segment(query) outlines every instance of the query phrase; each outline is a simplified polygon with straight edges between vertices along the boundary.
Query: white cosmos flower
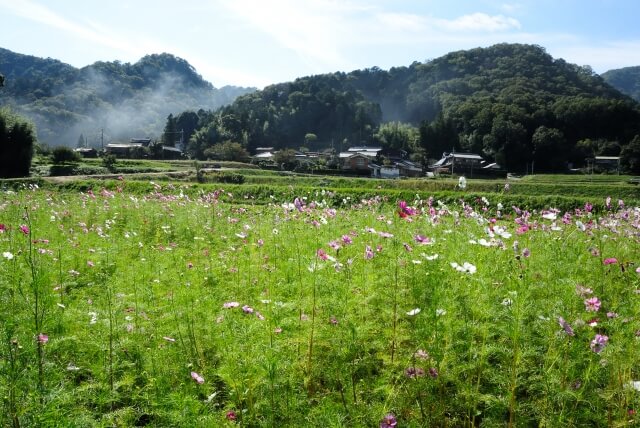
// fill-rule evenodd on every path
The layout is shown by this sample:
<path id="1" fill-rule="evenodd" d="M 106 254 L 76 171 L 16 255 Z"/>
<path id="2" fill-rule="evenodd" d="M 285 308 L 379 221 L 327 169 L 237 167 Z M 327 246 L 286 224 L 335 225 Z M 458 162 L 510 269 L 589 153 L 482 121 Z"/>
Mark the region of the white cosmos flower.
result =
<path id="1" fill-rule="evenodd" d="M 421 311 L 421 309 L 420 308 L 416 308 L 411 310 L 406 313 L 409 316 L 414 316 L 420 313 Z"/>
<path id="2" fill-rule="evenodd" d="M 471 274 L 475 273 L 477 269 L 475 268 L 477 267 L 472 264 L 467 262 L 465 262 L 461 265 L 455 262 L 451 262 L 450 265 L 455 269 L 460 272 L 468 273 Z"/>
<path id="3" fill-rule="evenodd" d="M 2 256 L 8 260 L 12 260 L 14 257 L 14 255 L 10 252 L 4 252 L 3 251 Z"/>

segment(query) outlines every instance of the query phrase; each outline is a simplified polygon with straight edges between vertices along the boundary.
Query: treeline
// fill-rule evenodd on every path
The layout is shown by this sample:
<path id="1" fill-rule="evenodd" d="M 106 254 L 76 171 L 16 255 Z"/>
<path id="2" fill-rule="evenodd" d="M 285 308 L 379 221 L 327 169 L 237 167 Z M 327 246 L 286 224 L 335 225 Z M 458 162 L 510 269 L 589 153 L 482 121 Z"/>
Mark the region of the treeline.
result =
<path id="1" fill-rule="evenodd" d="M 202 159 L 209 148 L 224 142 L 235 142 L 251 153 L 256 147 L 293 148 L 308 145 L 312 134 L 314 146 L 341 150 L 353 145 L 376 144 L 408 150 L 417 159 L 438 159 L 444 151 L 467 151 L 477 153 L 497 162 L 510 171 L 524 171 L 534 163 L 537 171 L 563 171 L 568 165 L 581 166 L 586 158 L 598 155 L 624 155 L 627 168 L 632 168 L 640 140 L 640 110 L 637 103 L 608 84 L 588 67 L 582 67 L 551 57 L 540 45 L 500 44 L 491 47 L 454 52 L 433 60 L 385 70 L 377 68 L 304 77 L 291 82 L 268 86 L 263 90 L 241 96 L 232 103 L 200 119 L 201 125 L 188 135 L 188 151 L 194 157 Z"/>
<path id="2" fill-rule="evenodd" d="M 98 62 L 79 69 L 50 58 L 44 59 L 15 53 L 5 49 L 0 49 L 0 71 L 5 77 L 5 86 L 0 93 L 0 104 L 10 106 L 16 111 L 30 118 L 36 125 L 40 142 L 52 146 L 65 145 L 74 147 L 79 135 L 94 136 L 90 143 L 97 143 L 97 135 L 103 136 L 103 129 L 109 139 L 129 139 L 133 137 L 159 137 L 166 117 L 171 112 L 202 108 L 214 109 L 231 102 L 238 96 L 255 89 L 229 86 L 217 89 L 203 79 L 187 61 L 169 54 L 147 55 L 135 63 L 109 62 Z"/>

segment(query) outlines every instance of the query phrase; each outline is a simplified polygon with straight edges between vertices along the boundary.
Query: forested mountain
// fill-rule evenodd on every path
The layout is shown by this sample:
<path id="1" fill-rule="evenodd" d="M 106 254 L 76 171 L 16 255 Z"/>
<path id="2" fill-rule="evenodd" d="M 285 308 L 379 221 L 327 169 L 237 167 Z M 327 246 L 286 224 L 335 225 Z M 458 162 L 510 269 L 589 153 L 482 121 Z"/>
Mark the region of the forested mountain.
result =
<path id="1" fill-rule="evenodd" d="M 221 109 L 191 137 L 189 149 L 192 155 L 201 157 L 209 146 L 228 140 L 239 142 L 250 151 L 260 146 L 293 147 L 304 145 L 306 135 L 313 134 L 316 144 L 337 149 L 363 144 L 399 145 L 424 157 L 439 158 L 443 151 L 457 150 L 475 152 L 498 162 L 510 170 L 523 170 L 533 162 L 539 170 L 563 169 L 569 162 L 580 165 L 586 157 L 596 154 L 618 154 L 640 131 L 640 110 L 637 103 L 608 84 L 588 67 L 582 67 L 551 57 L 540 45 L 500 44 L 492 47 L 453 52 L 439 58 L 386 71 L 377 68 L 304 77 L 291 82 L 269 86 L 262 90 L 239 97 L 234 103 Z M 409 134 L 420 137 L 410 139 L 396 138 L 390 143 L 379 126 L 388 121 L 403 122 L 420 130 Z"/>
<path id="2" fill-rule="evenodd" d="M 619 69 L 610 70 L 602 74 L 603 79 L 608 83 L 623 93 L 627 94 L 634 98 L 636 101 L 640 101 L 640 66 L 635 66 L 633 67 L 627 67 Z"/>
<path id="3" fill-rule="evenodd" d="M 40 142 L 45 144 L 75 146 L 81 133 L 89 144 L 96 144 L 103 131 L 106 139 L 128 139 L 132 137 L 160 136 L 166 119 L 171 112 L 187 110 L 214 109 L 231 102 L 239 95 L 254 91 L 256 89 L 227 86 L 217 89 L 203 79 L 187 61 L 169 54 L 147 55 L 134 64 L 118 62 L 98 62 L 79 69 L 50 58 L 44 59 L 15 53 L 5 49 L 0 49 L 0 72 L 5 78 L 5 85 L 0 94 L 0 105 L 9 105 L 18 112 L 30 118 L 35 122 Z"/>

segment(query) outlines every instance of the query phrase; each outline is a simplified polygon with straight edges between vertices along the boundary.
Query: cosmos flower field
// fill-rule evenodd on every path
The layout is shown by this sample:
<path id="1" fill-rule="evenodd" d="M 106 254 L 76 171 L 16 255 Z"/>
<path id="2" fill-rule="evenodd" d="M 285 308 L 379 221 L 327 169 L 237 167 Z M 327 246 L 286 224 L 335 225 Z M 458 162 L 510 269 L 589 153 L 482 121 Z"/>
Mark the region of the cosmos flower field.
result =
<path id="1" fill-rule="evenodd" d="M 150 193 L 130 192 L 127 188 L 58 192 L 34 188 L 3 192 L 0 197 L 0 384 L 1 426 L 348 426 L 352 427 L 457 426 L 632 426 L 640 416 L 640 209 L 615 198 L 564 211 L 501 205 L 499 193 L 490 198 L 464 198 L 448 205 L 421 193 L 412 200 L 391 200 L 382 197 L 332 204 L 323 189 L 292 194 L 292 198 L 259 205 L 222 187 L 212 191 L 186 192 L 180 185 L 157 184 Z"/>

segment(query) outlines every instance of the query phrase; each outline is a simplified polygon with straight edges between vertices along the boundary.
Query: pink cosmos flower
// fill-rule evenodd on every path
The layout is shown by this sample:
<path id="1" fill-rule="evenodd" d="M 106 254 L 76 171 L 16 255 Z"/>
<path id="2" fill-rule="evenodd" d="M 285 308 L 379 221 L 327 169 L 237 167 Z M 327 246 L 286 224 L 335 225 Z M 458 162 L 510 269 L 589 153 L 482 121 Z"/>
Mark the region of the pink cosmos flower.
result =
<path id="1" fill-rule="evenodd" d="M 411 216 L 416 214 L 416 210 L 413 208 L 407 205 L 406 201 L 399 201 L 398 203 L 399 209 L 398 213 L 401 218 L 404 218 L 408 216 Z"/>
<path id="2" fill-rule="evenodd" d="M 425 360 L 429 358 L 429 354 L 424 350 L 423 349 L 419 349 L 414 353 L 414 357 L 423 360 Z"/>
<path id="3" fill-rule="evenodd" d="M 593 352 L 598 353 L 600 353 L 608 343 L 608 336 L 604 335 L 596 334 L 594 339 L 592 340 L 590 344 L 590 348 Z"/>
<path id="4" fill-rule="evenodd" d="M 368 260 L 373 258 L 374 257 L 374 253 L 370 246 L 366 246 L 365 251 L 365 253 L 364 258 Z"/>
<path id="5" fill-rule="evenodd" d="M 47 335 L 40 333 L 37 337 L 37 341 L 41 344 L 45 344 L 48 342 L 49 338 Z"/>
<path id="6" fill-rule="evenodd" d="M 419 244 L 423 245 L 427 245 L 431 243 L 431 239 L 425 236 L 418 234 L 414 236 L 414 240 Z"/>
<path id="7" fill-rule="evenodd" d="M 228 411 L 226 414 L 226 419 L 230 421 L 236 421 L 237 417 L 236 413 L 233 411 Z"/>
<path id="8" fill-rule="evenodd" d="M 616 258 L 607 258 L 603 260 L 603 263 L 604 265 L 617 264 L 618 262 Z"/>
<path id="9" fill-rule="evenodd" d="M 19 228 L 22 233 L 26 235 L 27 235 L 31 232 L 30 231 L 27 225 L 20 225 Z"/>
<path id="10" fill-rule="evenodd" d="M 385 415 L 381 421 L 379 425 L 380 428 L 393 428 L 397 427 L 397 420 L 394 414 L 390 413 L 386 415 Z"/>
<path id="11" fill-rule="evenodd" d="M 574 331 L 570 324 L 561 317 L 560 318 L 559 316 L 558 321 L 560 325 L 569 336 L 575 336 L 575 332 Z"/>
<path id="12" fill-rule="evenodd" d="M 590 288 L 585 287 L 579 284 L 577 284 L 576 287 L 576 293 L 581 297 L 585 297 L 593 293 L 593 290 Z"/>
<path id="13" fill-rule="evenodd" d="M 414 378 L 421 377 L 425 375 L 425 372 L 423 368 L 413 366 L 406 369 L 405 370 L 405 375 L 410 378 Z"/>
<path id="14" fill-rule="evenodd" d="M 316 253 L 317 256 L 322 260 L 327 260 L 328 258 L 328 256 L 326 252 L 322 249 L 318 249 Z"/>
<path id="15" fill-rule="evenodd" d="M 203 377 L 199 374 L 196 372 L 192 371 L 191 374 L 192 379 L 198 383 L 199 384 L 203 384 L 205 381 Z"/>
<path id="16" fill-rule="evenodd" d="M 342 241 L 345 245 L 349 245 L 353 242 L 351 237 L 348 235 L 343 235 L 341 239 L 342 239 Z"/>
<path id="17" fill-rule="evenodd" d="M 584 302 L 586 311 L 595 312 L 599 311 L 601 305 L 601 301 L 596 297 L 591 297 L 593 298 L 586 299 Z"/>
<path id="18" fill-rule="evenodd" d="M 223 308 L 224 308 L 228 309 L 237 307 L 240 305 L 239 302 L 231 301 L 233 302 L 227 302 L 223 304 Z"/>
<path id="19" fill-rule="evenodd" d="M 245 314 L 249 314 L 254 313 L 254 309 L 251 307 L 247 305 L 244 305 L 242 308 L 242 309 Z"/>
<path id="20" fill-rule="evenodd" d="M 334 240 L 335 241 L 330 241 L 328 245 L 330 245 L 328 246 L 334 250 L 338 251 L 341 247 L 341 246 L 338 242 Z M 317 255 L 322 258 L 320 254 Z M 317 250 L 320 251 L 322 250 Z"/>

